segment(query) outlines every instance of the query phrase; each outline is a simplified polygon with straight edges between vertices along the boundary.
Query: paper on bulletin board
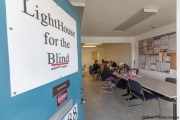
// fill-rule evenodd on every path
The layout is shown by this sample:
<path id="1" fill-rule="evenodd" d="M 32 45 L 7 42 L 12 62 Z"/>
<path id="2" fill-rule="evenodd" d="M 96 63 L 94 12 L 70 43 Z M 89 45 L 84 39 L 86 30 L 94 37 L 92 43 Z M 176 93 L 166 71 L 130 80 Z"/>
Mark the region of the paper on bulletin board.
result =
<path id="1" fill-rule="evenodd" d="M 151 55 L 151 70 L 156 71 L 156 55 Z"/>
<path id="2" fill-rule="evenodd" d="M 151 69 L 152 71 L 156 71 L 157 67 L 156 69 L 156 64 L 151 64 Z"/>
<path id="3" fill-rule="evenodd" d="M 151 55 L 146 55 L 146 58 L 145 69 L 150 70 L 151 68 Z"/>
<path id="4" fill-rule="evenodd" d="M 139 45 L 138 43 L 139 47 L 139 56 L 140 54 L 144 54 L 144 52 L 143 41 L 139 41 Z"/>
<path id="5" fill-rule="evenodd" d="M 156 40 L 154 40 L 153 45 L 154 50 L 154 54 L 158 54 L 160 51 L 160 40 L 158 39 Z"/>
<path id="6" fill-rule="evenodd" d="M 166 62 L 164 65 L 164 72 L 169 73 L 170 71 L 170 62 Z"/>
<path id="7" fill-rule="evenodd" d="M 147 50 L 146 54 L 153 54 L 153 38 L 149 38 L 148 40 L 147 38 Z"/>
<path id="8" fill-rule="evenodd" d="M 159 73 L 161 70 L 161 66 L 160 62 L 156 62 L 156 69 Z"/>
<path id="9" fill-rule="evenodd" d="M 147 52 L 147 40 L 144 40 L 143 43 L 144 54 L 148 53 Z"/>
<path id="10" fill-rule="evenodd" d="M 156 62 L 156 56 L 155 55 L 151 55 L 150 58 L 150 62 L 151 64 L 155 64 Z"/>
<path id="11" fill-rule="evenodd" d="M 157 61 L 162 62 L 163 54 L 163 52 L 159 52 L 159 60 Z"/>
<path id="12" fill-rule="evenodd" d="M 160 70 L 162 73 L 165 69 L 165 64 L 166 63 L 162 62 L 160 64 Z"/>
<path id="13" fill-rule="evenodd" d="M 176 50 L 176 34 L 172 34 L 169 36 L 168 49 L 168 53 L 174 53 Z"/>
<path id="14" fill-rule="evenodd" d="M 139 59 L 138 66 L 140 69 L 144 69 L 145 67 L 145 55 L 139 55 Z"/>
<path id="15" fill-rule="evenodd" d="M 169 37 L 166 35 L 160 38 L 161 42 L 161 47 L 160 45 L 161 50 L 167 50 L 168 49 Z"/>

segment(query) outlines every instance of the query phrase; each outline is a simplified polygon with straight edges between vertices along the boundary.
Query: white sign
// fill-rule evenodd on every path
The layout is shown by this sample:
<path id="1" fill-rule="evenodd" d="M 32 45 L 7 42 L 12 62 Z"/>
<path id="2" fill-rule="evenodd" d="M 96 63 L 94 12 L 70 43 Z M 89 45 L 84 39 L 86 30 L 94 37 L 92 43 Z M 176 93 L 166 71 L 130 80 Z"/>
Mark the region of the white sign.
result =
<path id="1" fill-rule="evenodd" d="M 61 8 L 51 0 L 28 0 L 6 0 L 7 25 L 8 37 L 9 60 L 10 66 L 11 97 L 43 85 L 58 79 L 65 76 L 69 75 L 78 71 L 78 63 L 77 44 L 77 40 L 76 21 L 70 16 Z"/>
<path id="2" fill-rule="evenodd" d="M 77 120 L 78 116 L 78 109 L 77 102 L 73 107 L 64 118 L 63 120 Z"/>

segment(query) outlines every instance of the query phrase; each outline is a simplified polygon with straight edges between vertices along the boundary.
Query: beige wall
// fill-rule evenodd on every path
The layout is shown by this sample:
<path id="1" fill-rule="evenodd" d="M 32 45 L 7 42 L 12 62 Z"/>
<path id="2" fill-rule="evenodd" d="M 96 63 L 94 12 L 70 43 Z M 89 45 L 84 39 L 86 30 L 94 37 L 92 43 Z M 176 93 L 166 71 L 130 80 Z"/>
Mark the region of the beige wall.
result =
<path id="1" fill-rule="evenodd" d="M 113 44 L 117 44 L 124 43 L 122 44 L 126 43 L 130 44 L 131 52 L 130 51 L 131 57 L 131 64 L 129 65 L 133 65 L 134 63 L 135 56 L 134 51 L 135 47 L 134 49 L 135 45 L 134 47 L 134 37 L 81 37 L 81 43 L 98 43 Z"/>
<path id="2" fill-rule="evenodd" d="M 119 65 L 120 62 L 123 62 L 129 65 L 130 67 L 131 65 L 131 48 L 130 43 L 124 43 L 120 44 L 112 44 L 105 46 L 105 60 L 109 60 L 108 61 L 112 60 L 114 61 Z"/>
<path id="3" fill-rule="evenodd" d="M 105 48 L 103 47 L 99 47 L 95 48 L 82 48 L 82 65 L 86 65 L 86 66 L 85 70 L 88 71 L 89 66 L 93 64 L 94 62 L 94 60 L 91 60 L 91 52 L 96 52 L 94 51 L 100 52 L 100 58 L 99 63 L 101 63 L 101 58 L 102 60 L 105 56 Z"/>
<path id="4" fill-rule="evenodd" d="M 94 60 L 91 60 L 91 52 L 96 52 L 94 51 L 100 52 L 100 56 L 99 63 L 101 63 L 101 60 L 104 59 L 108 61 L 112 60 L 116 62 L 119 65 L 120 62 L 123 62 L 129 65 L 130 67 L 131 65 L 131 44 L 129 43 L 116 43 L 114 44 L 108 44 L 104 46 L 95 48 L 82 48 L 82 65 L 86 65 L 86 69 L 84 70 L 88 71 L 89 66 L 93 64 L 94 62 Z"/>

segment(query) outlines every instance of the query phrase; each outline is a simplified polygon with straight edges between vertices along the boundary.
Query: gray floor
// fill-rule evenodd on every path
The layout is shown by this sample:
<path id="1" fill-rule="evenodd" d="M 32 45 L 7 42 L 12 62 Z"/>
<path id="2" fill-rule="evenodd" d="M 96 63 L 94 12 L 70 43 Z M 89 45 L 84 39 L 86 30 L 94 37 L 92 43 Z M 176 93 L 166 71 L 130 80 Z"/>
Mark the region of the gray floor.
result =
<path id="1" fill-rule="evenodd" d="M 127 107 L 127 101 L 124 99 L 128 98 L 126 97 L 121 96 L 126 93 L 126 90 L 120 89 L 121 88 L 116 88 L 113 93 L 109 94 L 110 93 L 103 93 L 99 92 L 103 89 L 100 88 L 103 86 L 107 86 L 107 84 L 109 83 L 100 81 L 100 79 L 97 80 L 93 79 L 92 78 L 88 73 L 85 73 L 83 77 L 83 87 L 85 91 L 84 92 L 84 98 L 88 100 L 87 101 L 85 105 L 85 120 L 140 120 L 141 118 L 142 105 L 131 107 Z M 144 116 L 155 116 L 159 115 L 159 109 L 157 100 L 152 100 L 149 109 L 148 106 L 148 102 L 145 103 L 145 111 Z M 164 101 L 161 101 L 162 114 L 161 115 L 166 117 L 167 116 L 172 116 L 172 111 L 169 111 L 168 107 L 167 109 L 167 102 L 165 105 Z M 137 100 L 134 100 L 130 101 L 130 104 L 134 104 L 141 103 L 141 100 L 135 99 Z M 159 120 L 159 118 L 154 118 L 152 119 L 147 119 L 150 120 Z M 168 119 L 171 120 L 173 119 Z"/>

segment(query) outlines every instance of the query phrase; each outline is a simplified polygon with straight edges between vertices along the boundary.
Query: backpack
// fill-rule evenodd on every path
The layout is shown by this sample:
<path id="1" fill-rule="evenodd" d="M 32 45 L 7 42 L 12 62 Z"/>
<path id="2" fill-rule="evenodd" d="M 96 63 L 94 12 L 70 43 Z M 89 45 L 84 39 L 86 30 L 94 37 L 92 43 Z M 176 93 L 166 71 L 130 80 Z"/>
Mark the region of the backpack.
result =
<path id="1" fill-rule="evenodd" d="M 122 78 L 121 78 L 118 83 L 117 86 L 118 87 L 123 89 L 127 89 L 127 80 L 126 80 Z"/>

